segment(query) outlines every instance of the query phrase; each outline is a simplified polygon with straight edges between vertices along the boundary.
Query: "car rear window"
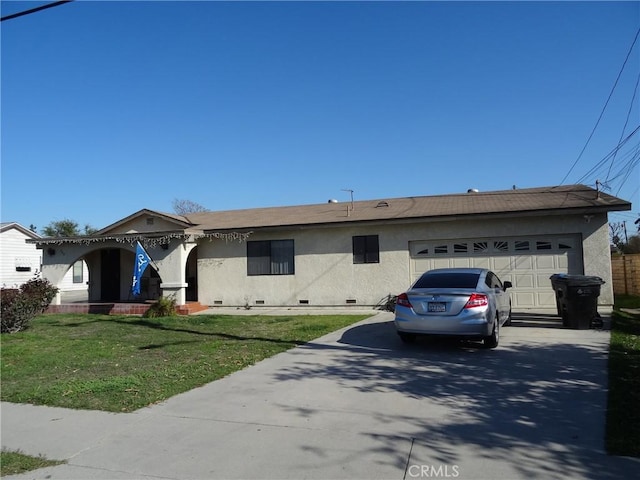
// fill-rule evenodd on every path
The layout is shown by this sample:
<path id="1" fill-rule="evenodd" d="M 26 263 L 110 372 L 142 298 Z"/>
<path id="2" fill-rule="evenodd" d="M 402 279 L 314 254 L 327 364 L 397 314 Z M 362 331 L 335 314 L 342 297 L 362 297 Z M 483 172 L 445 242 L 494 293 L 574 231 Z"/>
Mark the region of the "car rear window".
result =
<path id="1" fill-rule="evenodd" d="M 474 288 L 477 286 L 480 274 L 475 273 L 440 273 L 436 274 L 425 274 L 417 281 L 413 288 Z"/>

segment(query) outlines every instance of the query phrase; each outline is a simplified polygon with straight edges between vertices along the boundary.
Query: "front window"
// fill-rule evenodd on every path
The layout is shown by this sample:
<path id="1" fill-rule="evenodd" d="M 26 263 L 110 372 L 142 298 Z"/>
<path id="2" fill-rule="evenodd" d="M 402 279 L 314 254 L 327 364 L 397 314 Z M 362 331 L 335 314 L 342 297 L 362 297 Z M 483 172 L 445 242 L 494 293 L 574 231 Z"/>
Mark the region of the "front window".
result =
<path id="1" fill-rule="evenodd" d="M 247 275 L 294 275 L 294 240 L 268 240 L 266 241 L 247 241 Z"/>
<path id="2" fill-rule="evenodd" d="M 379 242 L 378 235 L 369 235 L 365 236 L 353 236 L 353 264 L 375 263 L 379 263 Z"/>
<path id="3" fill-rule="evenodd" d="M 78 260 L 80 261 L 76 261 L 73 265 L 73 283 L 82 283 L 84 275 L 83 274 L 83 260 Z"/>

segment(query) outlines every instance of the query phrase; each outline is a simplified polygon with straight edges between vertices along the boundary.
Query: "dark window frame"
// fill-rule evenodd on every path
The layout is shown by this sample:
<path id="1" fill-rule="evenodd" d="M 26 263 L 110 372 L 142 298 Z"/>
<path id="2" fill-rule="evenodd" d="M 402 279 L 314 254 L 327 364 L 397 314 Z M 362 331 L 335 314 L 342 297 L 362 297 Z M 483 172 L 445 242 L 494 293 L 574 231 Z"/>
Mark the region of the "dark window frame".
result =
<path id="1" fill-rule="evenodd" d="M 292 275 L 295 275 L 295 245 L 293 239 L 284 239 L 282 240 L 269 240 L 247 241 L 247 276 L 253 276 Z"/>
<path id="2" fill-rule="evenodd" d="M 352 237 L 353 257 L 353 264 L 371 264 L 380 263 L 379 235 L 361 235 Z"/>

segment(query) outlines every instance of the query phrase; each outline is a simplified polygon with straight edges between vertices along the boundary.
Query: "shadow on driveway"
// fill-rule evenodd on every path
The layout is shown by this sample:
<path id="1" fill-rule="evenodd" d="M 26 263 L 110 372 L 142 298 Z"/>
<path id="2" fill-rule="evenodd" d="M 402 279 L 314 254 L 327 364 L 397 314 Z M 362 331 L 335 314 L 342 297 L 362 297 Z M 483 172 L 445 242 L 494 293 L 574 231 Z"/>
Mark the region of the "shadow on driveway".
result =
<path id="1" fill-rule="evenodd" d="M 412 403 L 412 411 L 402 410 L 390 401 L 387 408 L 372 413 L 380 422 L 412 424 L 412 452 L 408 464 L 428 460 L 429 464 L 460 465 L 473 459 L 472 465 L 495 461 L 506 463 L 522 478 L 577 478 L 612 479 L 626 478 L 640 467 L 640 461 L 608 456 L 604 452 L 604 434 L 607 388 L 608 332 L 592 330 L 580 331 L 564 329 L 556 317 L 540 315 L 519 315 L 514 318 L 513 326 L 503 328 L 500 347 L 489 351 L 471 343 L 440 340 L 422 340 L 406 346 L 397 337 L 392 320 L 359 324 L 345 331 L 336 343 L 310 343 L 302 349 L 334 349 L 342 352 L 333 356 L 329 364 L 296 363 L 278 372 L 278 380 L 293 380 L 311 376 L 326 378 L 338 383 L 341 389 L 357 389 L 362 392 L 388 393 L 389 399 L 402 397 L 421 401 Z M 389 435 L 371 432 L 384 446 L 378 453 L 382 456 L 390 454 L 401 439 L 399 435 Z M 484 478 L 482 467 L 472 476 L 469 465 L 463 478 Z M 387 459 L 396 464 L 407 460 L 399 457 Z"/>

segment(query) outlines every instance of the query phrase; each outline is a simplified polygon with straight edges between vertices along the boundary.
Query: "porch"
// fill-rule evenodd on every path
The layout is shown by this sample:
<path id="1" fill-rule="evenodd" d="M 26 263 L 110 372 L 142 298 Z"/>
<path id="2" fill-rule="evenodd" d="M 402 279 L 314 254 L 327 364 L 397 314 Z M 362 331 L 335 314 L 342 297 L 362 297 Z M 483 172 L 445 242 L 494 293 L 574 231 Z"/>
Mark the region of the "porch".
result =
<path id="1" fill-rule="evenodd" d="M 82 291 L 73 291 L 61 292 L 61 303 L 58 305 L 50 305 L 44 313 L 51 314 L 57 313 L 82 314 L 127 315 L 143 315 L 155 301 L 149 300 L 142 302 L 88 302 L 88 291 L 84 290 Z M 179 315 L 188 315 L 208 309 L 208 307 L 203 305 L 196 301 L 188 301 L 186 304 L 177 306 L 177 311 Z"/>

